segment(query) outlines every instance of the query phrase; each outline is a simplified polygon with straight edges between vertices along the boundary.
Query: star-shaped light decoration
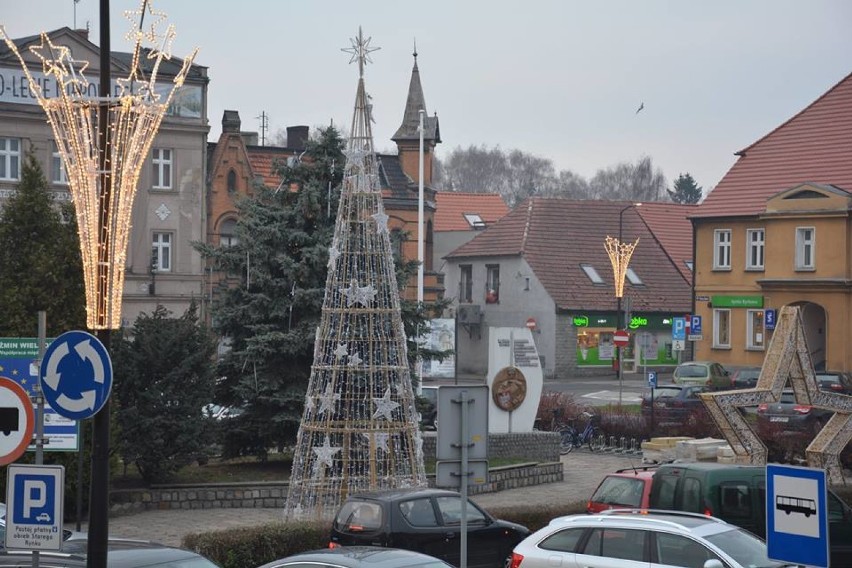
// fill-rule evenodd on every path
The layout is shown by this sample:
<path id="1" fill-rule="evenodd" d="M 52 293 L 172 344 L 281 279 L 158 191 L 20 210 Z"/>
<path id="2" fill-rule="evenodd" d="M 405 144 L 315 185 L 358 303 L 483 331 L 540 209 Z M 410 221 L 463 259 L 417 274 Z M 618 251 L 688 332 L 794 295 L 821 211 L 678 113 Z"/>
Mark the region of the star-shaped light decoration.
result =
<path id="1" fill-rule="evenodd" d="M 362 287 L 358 287 L 357 300 L 358 303 L 365 307 L 369 307 L 374 300 L 378 292 L 370 283 L 366 286 Z"/>
<path id="2" fill-rule="evenodd" d="M 347 298 L 347 306 L 351 307 L 356 304 L 359 300 L 359 289 L 357 281 L 354 279 L 352 279 L 348 288 L 339 288 L 340 293 Z"/>
<path id="3" fill-rule="evenodd" d="M 340 393 L 335 392 L 331 383 L 329 383 L 323 393 L 319 396 L 320 406 L 318 414 L 323 414 L 327 411 L 332 411 L 334 407 L 334 403 L 340 400 L 341 396 Z"/>
<path id="4" fill-rule="evenodd" d="M 349 355 L 348 365 L 351 367 L 356 367 L 360 365 L 363 361 L 363 359 L 356 353 L 352 353 L 354 354 Z"/>
<path id="5" fill-rule="evenodd" d="M 392 420 L 392 412 L 396 409 L 400 407 L 400 404 L 391 400 L 391 392 L 390 387 L 388 387 L 383 397 L 379 398 L 374 398 L 372 399 L 376 407 L 376 409 L 372 416 L 373 420 L 381 417 L 387 420 Z"/>
<path id="6" fill-rule="evenodd" d="M 346 343 L 339 343 L 337 347 L 332 353 L 338 358 L 344 357 L 348 355 L 348 348 Z"/>
<path id="7" fill-rule="evenodd" d="M 826 469 L 830 483 L 843 483 L 844 479 L 838 457 L 852 437 L 852 396 L 821 391 L 817 382 L 798 307 L 786 306 L 780 310 L 774 334 L 768 348 L 757 384 L 754 388 L 714 393 L 700 393 L 701 397 L 711 416 L 730 445 L 739 463 L 766 464 L 768 450 L 738 408 L 779 401 L 783 390 L 789 381 L 797 404 L 806 405 L 835 412 L 805 451 L 809 466 Z"/>
<path id="8" fill-rule="evenodd" d="M 331 246 L 328 251 L 329 257 L 328 264 L 328 268 L 333 269 L 335 265 L 337 260 L 342 254 L 338 248 L 338 244 L 335 240 Z"/>
<path id="9" fill-rule="evenodd" d="M 371 37 L 364 38 L 361 27 L 359 27 L 357 38 L 350 38 L 351 47 L 347 48 L 341 48 L 341 50 L 351 54 L 350 64 L 357 60 L 359 64 L 359 76 L 363 77 L 365 63 L 372 63 L 369 53 L 381 49 L 378 47 L 370 47 Z"/>
<path id="10" fill-rule="evenodd" d="M 314 477 L 318 477 L 322 470 L 322 466 L 332 467 L 334 455 L 341 451 L 343 447 L 335 447 L 331 446 L 329 437 L 326 434 L 323 446 L 314 447 L 313 451 L 316 456 L 316 459 L 313 470 Z"/>
<path id="11" fill-rule="evenodd" d="M 306 396 L 305 401 L 305 406 L 306 410 L 309 414 L 311 411 L 312 413 L 315 408 L 315 403 L 312 397 L 310 396 Z"/>
<path id="12" fill-rule="evenodd" d="M 365 165 L 365 159 L 369 154 L 365 148 L 355 145 L 342 151 L 346 159 L 347 170 L 356 169 L 362 173 Z M 350 178 L 357 179 L 357 176 L 350 174 Z"/>
<path id="13" fill-rule="evenodd" d="M 372 443 L 374 439 L 376 448 L 381 450 L 386 453 L 389 453 L 388 443 L 389 439 L 389 434 L 386 432 L 377 432 L 375 433 L 366 433 L 362 435 L 368 440 L 366 441 Z"/>
<path id="14" fill-rule="evenodd" d="M 371 216 L 375 221 L 377 226 L 377 230 L 379 234 L 384 233 L 388 233 L 388 225 L 387 225 L 389 217 L 382 208 L 379 211 Z"/>

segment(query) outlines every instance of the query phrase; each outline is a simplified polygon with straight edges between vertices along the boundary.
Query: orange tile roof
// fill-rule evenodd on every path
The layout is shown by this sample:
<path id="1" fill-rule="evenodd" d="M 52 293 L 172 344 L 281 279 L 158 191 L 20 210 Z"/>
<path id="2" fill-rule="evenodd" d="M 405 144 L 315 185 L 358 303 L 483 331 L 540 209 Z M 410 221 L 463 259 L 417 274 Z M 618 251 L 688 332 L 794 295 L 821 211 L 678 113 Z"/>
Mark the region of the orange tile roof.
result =
<path id="1" fill-rule="evenodd" d="M 575 200 L 556 198 L 531 198 L 513 209 L 503 218 L 445 257 L 459 261 L 476 257 L 523 256 L 559 309 L 614 310 L 616 305 L 611 264 L 604 245 L 606 236 L 618 236 L 619 214 L 630 202 L 621 201 Z M 626 212 L 623 216 L 622 234 L 625 240 L 641 239 L 629 264 L 646 285 L 640 286 L 625 285 L 625 296 L 630 296 L 635 311 L 688 311 L 691 307 L 691 285 L 682 277 L 673 260 L 651 232 L 651 226 L 639 215 Z M 691 251 L 691 224 L 672 223 L 672 238 L 688 239 Z M 591 264 L 604 281 L 604 285 L 594 285 L 581 268 L 581 264 Z M 688 226 L 690 231 L 680 234 L 675 231 Z"/>
<path id="2" fill-rule="evenodd" d="M 273 189 L 278 187 L 281 182 L 281 176 L 275 173 L 275 164 L 279 162 L 285 162 L 287 158 L 294 155 L 293 151 L 277 147 L 253 146 L 247 146 L 247 151 L 251 165 L 252 170 L 254 175 L 262 180 L 265 186 Z"/>
<path id="3" fill-rule="evenodd" d="M 438 191 L 436 195 L 436 208 L 434 224 L 434 231 L 468 231 L 473 229 L 465 218 L 464 214 L 478 214 L 488 227 L 507 214 L 509 209 L 499 194 L 485 193 L 468 193 L 445 191 Z"/>
<path id="4" fill-rule="evenodd" d="M 691 283 L 693 273 L 686 264 L 693 261 L 693 252 L 692 241 L 693 235 L 692 224 L 687 217 L 696 211 L 697 205 L 691 205 L 657 202 L 645 202 L 636 210 L 645 222 L 653 235 L 672 260 L 687 282 Z"/>
<path id="5" fill-rule="evenodd" d="M 741 156 L 692 216 L 697 217 L 714 217 L 758 214 L 765 209 L 766 200 L 775 194 L 805 182 L 834 185 L 847 190 L 852 189 L 852 75 L 851 73 L 810 105 L 766 135 L 740 152 Z"/>

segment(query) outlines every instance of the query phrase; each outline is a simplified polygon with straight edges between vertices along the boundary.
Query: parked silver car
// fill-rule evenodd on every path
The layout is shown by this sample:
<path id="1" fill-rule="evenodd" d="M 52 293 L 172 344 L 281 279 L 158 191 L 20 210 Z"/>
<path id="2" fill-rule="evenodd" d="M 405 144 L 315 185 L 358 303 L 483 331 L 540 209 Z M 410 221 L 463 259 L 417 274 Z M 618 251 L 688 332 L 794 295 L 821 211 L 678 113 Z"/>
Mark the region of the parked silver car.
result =
<path id="1" fill-rule="evenodd" d="M 529 536 L 514 548 L 510 568 L 545 568 L 575 566 L 593 566 L 597 568 L 622 568 L 628 566 L 669 566 L 707 568 L 777 568 L 790 565 L 769 560 L 765 543 L 750 532 L 715 518 L 699 514 L 664 511 L 610 510 L 594 515 L 574 515 L 553 519 L 550 524 Z"/>

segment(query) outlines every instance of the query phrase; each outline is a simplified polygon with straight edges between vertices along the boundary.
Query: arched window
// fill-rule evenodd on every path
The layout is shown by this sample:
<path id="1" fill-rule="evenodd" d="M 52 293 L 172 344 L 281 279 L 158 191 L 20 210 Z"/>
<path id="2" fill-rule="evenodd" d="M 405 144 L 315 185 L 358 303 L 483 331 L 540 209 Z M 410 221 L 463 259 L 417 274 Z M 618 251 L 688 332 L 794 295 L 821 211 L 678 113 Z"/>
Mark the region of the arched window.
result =
<path id="1" fill-rule="evenodd" d="M 236 221 L 232 219 L 228 219 L 223 221 L 220 227 L 220 245 L 224 247 L 230 247 L 239 243 L 238 238 L 235 234 L 236 225 Z"/>
<path id="2" fill-rule="evenodd" d="M 228 172 L 227 179 L 227 189 L 229 193 L 235 193 L 237 190 L 237 176 L 235 171 L 232 169 Z"/>

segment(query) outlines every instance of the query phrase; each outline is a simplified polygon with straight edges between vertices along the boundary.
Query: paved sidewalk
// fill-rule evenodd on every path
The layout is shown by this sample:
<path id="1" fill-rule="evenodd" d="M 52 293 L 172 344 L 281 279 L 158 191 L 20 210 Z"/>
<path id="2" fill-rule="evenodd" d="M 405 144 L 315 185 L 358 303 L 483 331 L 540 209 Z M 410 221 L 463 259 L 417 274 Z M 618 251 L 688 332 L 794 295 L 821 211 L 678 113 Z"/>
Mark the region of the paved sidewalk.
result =
<path id="1" fill-rule="evenodd" d="M 238 527 L 248 527 L 283 520 L 282 509 L 258 508 L 254 509 L 220 509 L 151 511 L 110 519 L 109 531 L 111 535 L 151 540 L 178 547 L 186 534 Z M 548 505 L 561 502 L 567 503 L 588 499 L 604 474 L 617 469 L 641 465 L 641 457 L 606 454 L 595 454 L 582 450 L 577 450 L 563 457 L 564 480 L 560 482 L 473 496 L 472 500 L 485 508 L 523 504 L 528 505 Z"/>

